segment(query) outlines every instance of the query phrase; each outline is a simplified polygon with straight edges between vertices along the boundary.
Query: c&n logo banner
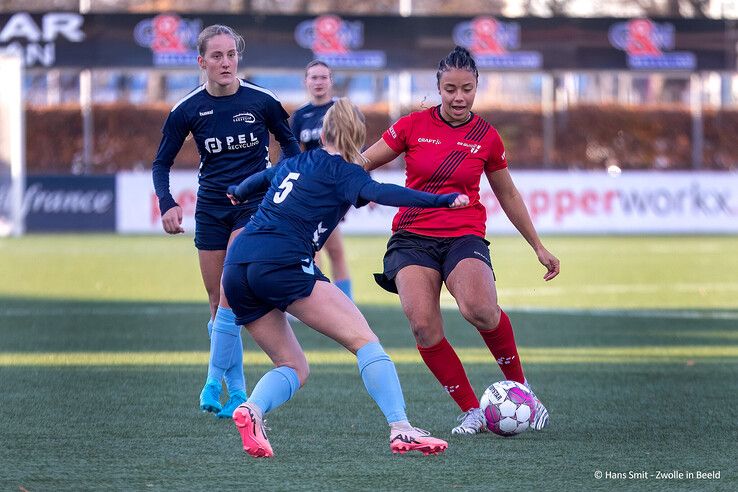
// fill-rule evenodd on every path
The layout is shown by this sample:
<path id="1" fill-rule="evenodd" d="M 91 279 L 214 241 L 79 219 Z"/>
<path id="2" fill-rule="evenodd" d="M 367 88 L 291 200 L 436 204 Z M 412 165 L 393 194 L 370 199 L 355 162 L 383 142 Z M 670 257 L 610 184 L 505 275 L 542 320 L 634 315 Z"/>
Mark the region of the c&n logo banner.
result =
<path id="1" fill-rule="evenodd" d="M 325 15 L 299 23 L 295 29 L 295 39 L 300 47 L 312 50 L 314 57 L 324 61 L 333 68 L 383 68 L 386 63 L 386 54 L 382 51 L 354 50 L 364 45 L 364 23 L 360 21 L 346 21 L 335 15 Z"/>

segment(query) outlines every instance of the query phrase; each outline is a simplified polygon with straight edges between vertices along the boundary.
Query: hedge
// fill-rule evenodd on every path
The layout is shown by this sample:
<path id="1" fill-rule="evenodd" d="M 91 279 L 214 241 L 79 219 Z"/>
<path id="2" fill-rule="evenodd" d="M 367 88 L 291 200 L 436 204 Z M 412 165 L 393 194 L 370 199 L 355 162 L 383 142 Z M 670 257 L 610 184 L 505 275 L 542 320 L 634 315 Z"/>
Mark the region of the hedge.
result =
<path id="1" fill-rule="evenodd" d="M 556 169 L 603 169 L 614 163 L 624 169 L 692 169 L 692 119 L 687 109 L 581 105 L 553 115 L 554 137 L 551 166 Z M 134 105 L 115 103 L 94 106 L 94 149 L 90 166 L 84 166 L 82 152 L 82 120 L 79 106 L 28 107 L 26 111 L 27 172 L 31 174 L 67 173 L 72 172 L 111 173 L 122 170 L 149 170 L 160 140 L 162 125 L 170 108 L 167 104 Z M 511 109 L 498 108 L 478 112 L 498 129 L 504 140 L 511 168 L 543 168 L 544 149 L 542 116 L 539 108 Z M 736 170 L 738 158 L 738 111 L 734 110 L 705 111 L 703 118 L 704 138 L 703 169 Z M 364 107 L 367 124 L 367 143 L 373 143 L 391 122 L 385 106 Z M 179 169 L 197 168 L 199 160 L 194 143 L 189 138 L 174 164 Z M 277 156 L 277 150 L 273 141 L 272 149 Z"/>

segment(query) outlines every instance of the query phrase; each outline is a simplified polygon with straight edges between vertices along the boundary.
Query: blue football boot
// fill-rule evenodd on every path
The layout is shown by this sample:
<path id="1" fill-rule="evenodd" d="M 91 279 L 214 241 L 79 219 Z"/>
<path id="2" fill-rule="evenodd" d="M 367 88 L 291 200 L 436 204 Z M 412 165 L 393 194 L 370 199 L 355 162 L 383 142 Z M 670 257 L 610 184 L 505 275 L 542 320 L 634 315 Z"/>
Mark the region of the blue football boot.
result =
<path id="1" fill-rule="evenodd" d="M 246 402 L 247 396 L 244 391 L 233 391 L 230 395 L 228 400 L 224 406 L 223 406 L 221 411 L 216 414 L 216 417 L 226 419 L 231 419 L 236 408 L 240 405 Z"/>
<path id="2" fill-rule="evenodd" d="M 203 412 L 211 412 L 216 414 L 222 410 L 222 406 L 220 402 L 220 395 L 222 390 L 222 386 L 220 382 L 208 379 L 201 392 L 200 397 L 200 407 Z"/>

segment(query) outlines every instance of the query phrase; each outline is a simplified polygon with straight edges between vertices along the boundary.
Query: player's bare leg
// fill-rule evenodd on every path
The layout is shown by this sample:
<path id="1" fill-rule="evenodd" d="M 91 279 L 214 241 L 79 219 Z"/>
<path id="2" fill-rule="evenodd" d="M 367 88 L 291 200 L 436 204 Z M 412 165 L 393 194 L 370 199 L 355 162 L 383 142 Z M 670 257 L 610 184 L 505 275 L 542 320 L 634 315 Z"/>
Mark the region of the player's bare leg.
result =
<path id="1" fill-rule="evenodd" d="M 379 343 L 377 338 L 356 306 L 335 285 L 318 281 L 309 297 L 301 299 L 290 305 L 288 309 L 305 323 L 317 331 L 335 340 L 357 356 L 360 374 L 368 392 L 383 412 L 391 428 L 390 439 L 390 447 L 393 453 L 404 453 L 410 451 L 419 451 L 426 455 L 443 452 L 447 447 L 447 442 L 433 437 L 427 432 L 412 426 L 408 421 L 405 412 L 404 398 L 394 364 Z"/>
<path id="2" fill-rule="evenodd" d="M 528 385 L 518 353 L 511 324 L 507 314 L 499 308 L 495 280 L 492 270 L 484 262 L 474 258 L 467 258 L 460 261 L 448 277 L 446 281 L 447 288 L 456 301 L 462 316 L 477 329 L 492 353 L 506 379 Z M 548 423 L 548 412 L 544 405 L 536 397 L 536 418 L 532 426 L 535 430 L 542 430 Z"/>
<path id="3" fill-rule="evenodd" d="M 278 310 L 273 310 L 264 316 L 246 326 L 253 339 L 270 358 L 275 367 L 264 375 L 257 383 L 248 401 L 237 408 L 233 414 L 233 420 L 241 436 L 244 451 L 255 457 L 270 457 L 274 455 L 271 445 L 266 435 L 265 414 L 277 408 L 290 399 L 307 380 L 309 373 L 309 367 L 303 351 L 283 313 Z"/>
<path id="4" fill-rule="evenodd" d="M 459 419 L 460 423 L 452 429 L 452 434 L 475 434 L 484 431 L 484 417 L 479 408 L 479 402 L 466 374 L 463 366 L 455 351 L 445 337 L 440 306 L 441 274 L 434 269 L 414 265 L 402 268 L 395 279 L 403 308 L 415 337 L 418 350 L 425 363 L 436 378 L 463 412 Z"/>

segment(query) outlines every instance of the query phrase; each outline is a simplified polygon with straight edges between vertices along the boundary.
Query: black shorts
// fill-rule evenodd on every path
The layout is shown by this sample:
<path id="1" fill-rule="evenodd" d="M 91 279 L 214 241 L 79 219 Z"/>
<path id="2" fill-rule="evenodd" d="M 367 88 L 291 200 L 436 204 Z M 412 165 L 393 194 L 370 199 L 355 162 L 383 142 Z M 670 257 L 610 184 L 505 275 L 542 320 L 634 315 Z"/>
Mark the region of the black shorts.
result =
<path id="1" fill-rule="evenodd" d="M 232 206 L 202 206 L 198 204 L 195 213 L 195 245 L 198 250 L 226 250 L 232 232 L 246 225 L 255 211 L 254 207 Z"/>
<path id="2" fill-rule="evenodd" d="M 457 237 L 436 237 L 424 236 L 404 231 L 397 231 L 390 239 L 387 245 L 387 251 L 384 257 L 384 271 L 380 274 L 374 274 L 376 283 L 389 292 L 397 293 L 397 288 L 394 280 L 398 272 L 406 266 L 417 265 L 437 270 L 445 281 L 456 266 L 462 260 L 468 258 L 476 258 L 483 262 L 492 269 L 492 265 L 490 260 L 489 243 L 486 239 L 475 235 L 468 235 Z"/>
<path id="3" fill-rule="evenodd" d="M 276 308 L 284 311 L 289 305 L 298 300 L 310 296 L 317 280 L 330 282 L 314 263 L 311 259 L 309 264 L 299 262 L 291 264 L 257 263 L 235 264 L 226 264 L 223 273 L 222 282 L 225 295 L 234 314 L 238 325 L 245 325 L 260 318 Z"/>

